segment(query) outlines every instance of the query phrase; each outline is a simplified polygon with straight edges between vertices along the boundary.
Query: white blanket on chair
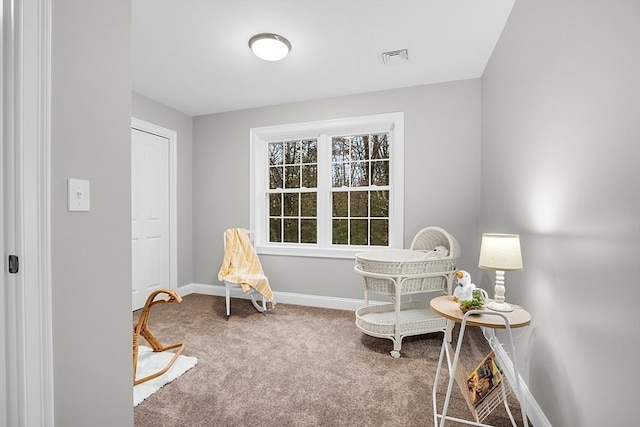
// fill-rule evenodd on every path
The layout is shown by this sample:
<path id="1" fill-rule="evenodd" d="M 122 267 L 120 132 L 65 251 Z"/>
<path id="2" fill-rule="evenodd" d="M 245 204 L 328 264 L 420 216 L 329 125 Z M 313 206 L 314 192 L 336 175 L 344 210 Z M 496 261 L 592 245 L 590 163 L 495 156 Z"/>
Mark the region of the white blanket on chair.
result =
<path id="1" fill-rule="evenodd" d="M 249 292 L 252 288 L 261 294 L 269 301 L 273 302 L 273 294 L 270 287 L 268 279 L 264 274 L 260 261 L 253 247 L 245 229 L 238 228 L 234 228 L 225 231 L 226 246 L 223 261 L 218 274 L 219 281 L 226 281 L 240 284 L 244 293 Z"/>

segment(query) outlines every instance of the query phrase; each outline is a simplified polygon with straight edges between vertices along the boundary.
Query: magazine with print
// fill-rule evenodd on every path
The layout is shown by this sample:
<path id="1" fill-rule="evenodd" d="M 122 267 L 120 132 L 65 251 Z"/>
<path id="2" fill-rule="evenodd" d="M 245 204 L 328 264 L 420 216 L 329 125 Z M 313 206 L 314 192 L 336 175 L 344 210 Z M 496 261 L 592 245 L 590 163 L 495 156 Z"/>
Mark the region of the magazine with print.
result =
<path id="1" fill-rule="evenodd" d="M 471 403 L 476 407 L 491 394 L 498 389 L 503 377 L 501 372 L 495 362 L 495 355 L 492 351 L 467 377 L 467 387 Z"/>

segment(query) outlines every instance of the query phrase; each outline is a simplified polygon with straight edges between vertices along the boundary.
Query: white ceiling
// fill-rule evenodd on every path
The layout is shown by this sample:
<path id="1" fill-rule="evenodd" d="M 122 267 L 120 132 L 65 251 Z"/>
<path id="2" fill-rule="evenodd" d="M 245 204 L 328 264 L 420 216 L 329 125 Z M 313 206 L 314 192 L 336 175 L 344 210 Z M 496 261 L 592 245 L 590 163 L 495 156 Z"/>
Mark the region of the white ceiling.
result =
<path id="1" fill-rule="evenodd" d="M 132 86 L 134 91 L 192 116 L 404 87 L 480 77 L 498 40 L 515 0 L 244 0 L 132 0 Z M 288 38 L 292 45 L 291 55 L 279 62 L 266 62 L 255 57 L 248 47 L 249 37 L 262 32 L 278 33 Z M 409 60 L 384 65 L 381 56 L 383 52 L 408 48 Z"/>

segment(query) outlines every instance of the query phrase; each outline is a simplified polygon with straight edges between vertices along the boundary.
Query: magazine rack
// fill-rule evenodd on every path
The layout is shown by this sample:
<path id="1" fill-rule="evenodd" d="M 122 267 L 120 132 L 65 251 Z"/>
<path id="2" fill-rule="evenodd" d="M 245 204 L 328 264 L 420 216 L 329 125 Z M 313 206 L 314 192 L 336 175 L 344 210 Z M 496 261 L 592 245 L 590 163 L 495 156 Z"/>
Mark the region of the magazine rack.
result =
<path id="1" fill-rule="evenodd" d="M 524 427 L 528 426 L 525 402 L 520 397 L 521 388 L 511 329 L 527 326 L 531 319 L 530 313 L 520 307 L 515 306 L 513 312 L 500 312 L 488 310 L 471 310 L 463 314 L 452 296 L 441 296 L 431 300 L 430 305 L 434 312 L 447 319 L 460 324 L 460 329 L 453 359 L 451 360 L 452 347 L 444 335 L 442 347 L 433 386 L 432 398 L 434 411 L 434 426 L 444 427 L 447 420 L 455 421 L 460 423 L 479 426 L 489 426 L 481 423 L 496 407 L 503 403 L 513 426 L 517 426 L 508 404 L 507 397 L 511 392 L 511 388 L 506 378 L 502 380 L 498 389 L 476 406 L 471 402 L 467 392 L 467 374 L 459 362 L 459 358 L 466 326 L 477 326 L 485 328 L 506 330 L 508 350 L 512 357 L 513 376 L 515 380 L 514 390 L 520 402 L 521 411 Z M 473 415 L 474 421 L 447 416 L 447 412 L 452 391 L 454 379 L 457 382 Z M 438 414 L 437 397 L 437 391 L 445 355 L 449 374 L 449 379 L 441 414 Z"/>

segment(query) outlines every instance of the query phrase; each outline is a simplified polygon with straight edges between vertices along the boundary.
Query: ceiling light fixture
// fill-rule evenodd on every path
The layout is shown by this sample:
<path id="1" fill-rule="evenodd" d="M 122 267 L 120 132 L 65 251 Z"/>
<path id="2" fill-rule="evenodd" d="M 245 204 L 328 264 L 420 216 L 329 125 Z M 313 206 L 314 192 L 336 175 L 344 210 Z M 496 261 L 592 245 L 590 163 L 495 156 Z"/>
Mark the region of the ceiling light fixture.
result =
<path id="1" fill-rule="evenodd" d="M 291 43 L 284 37 L 280 35 L 271 33 L 262 33 L 252 36 L 248 43 L 248 44 L 253 53 L 260 58 L 267 61 L 277 61 L 286 57 L 291 49 Z"/>

